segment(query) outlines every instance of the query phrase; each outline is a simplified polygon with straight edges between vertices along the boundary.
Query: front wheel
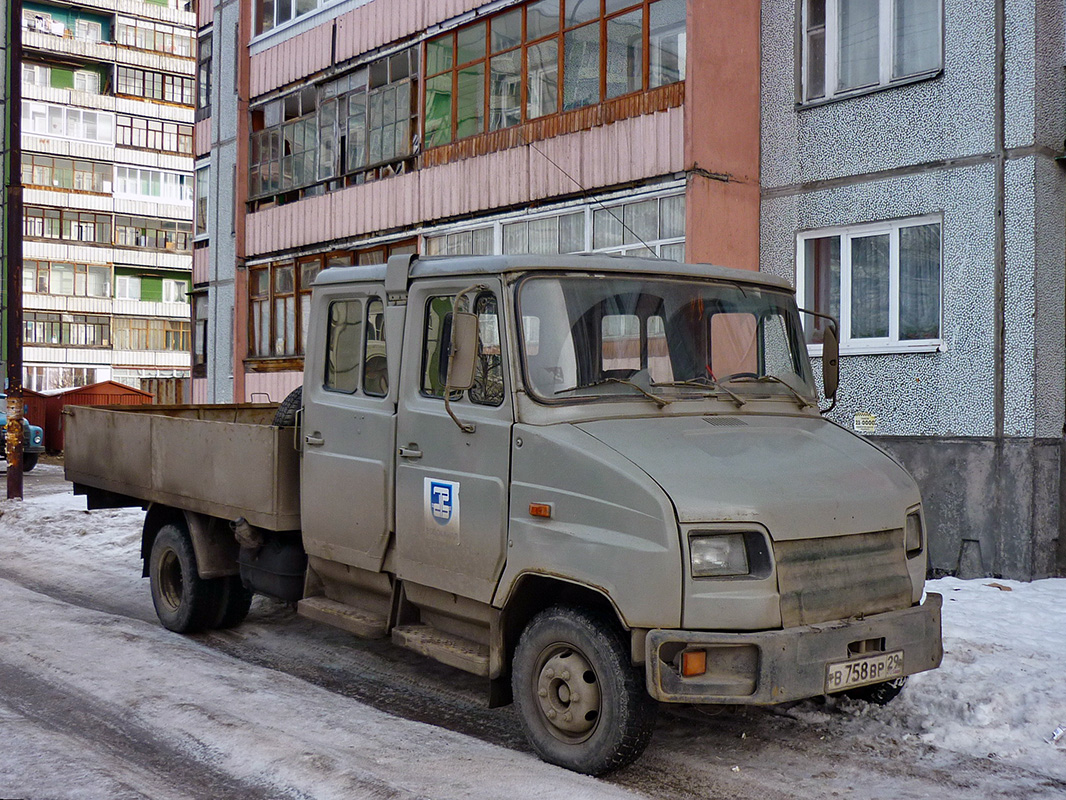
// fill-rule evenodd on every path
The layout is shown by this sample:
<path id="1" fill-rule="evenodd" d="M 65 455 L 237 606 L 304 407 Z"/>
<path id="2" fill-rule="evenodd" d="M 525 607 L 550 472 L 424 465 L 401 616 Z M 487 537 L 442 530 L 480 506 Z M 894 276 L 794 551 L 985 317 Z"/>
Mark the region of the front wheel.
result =
<path id="1" fill-rule="evenodd" d="M 221 586 L 215 581 L 200 578 L 190 537 L 186 531 L 174 524 L 168 523 L 160 528 L 153 543 L 149 564 L 149 575 L 153 602 L 160 622 L 169 630 L 180 633 L 192 633 L 218 622 Z"/>
<path id="2" fill-rule="evenodd" d="M 653 729 L 657 706 L 645 689 L 643 674 L 631 664 L 629 649 L 619 629 L 599 616 L 580 608 L 554 607 L 537 614 L 524 631 L 515 652 L 512 673 L 512 687 L 524 732 L 538 755 L 546 761 L 585 774 L 602 775 L 634 762 L 646 748 Z"/>
<path id="3" fill-rule="evenodd" d="M 26 472 L 32 471 L 37 465 L 39 457 L 39 453 L 23 453 L 23 471 Z"/>

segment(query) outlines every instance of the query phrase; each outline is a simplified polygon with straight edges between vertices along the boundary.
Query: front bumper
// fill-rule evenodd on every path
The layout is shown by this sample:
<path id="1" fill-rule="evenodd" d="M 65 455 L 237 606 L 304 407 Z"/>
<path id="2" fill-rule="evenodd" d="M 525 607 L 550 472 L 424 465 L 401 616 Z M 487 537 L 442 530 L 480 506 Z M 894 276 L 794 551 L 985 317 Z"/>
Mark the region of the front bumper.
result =
<path id="1" fill-rule="evenodd" d="M 920 606 L 866 617 L 773 631 L 737 634 L 658 629 L 650 631 L 647 637 L 646 677 L 649 694 L 663 702 L 764 705 L 803 699 L 825 694 L 827 665 L 882 652 L 902 651 L 904 676 L 936 668 L 942 660 L 941 618 L 942 596 L 930 593 Z M 707 673 L 691 677 L 683 677 L 678 666 L 682 652 L 697 649 L 706 650 Z"/>

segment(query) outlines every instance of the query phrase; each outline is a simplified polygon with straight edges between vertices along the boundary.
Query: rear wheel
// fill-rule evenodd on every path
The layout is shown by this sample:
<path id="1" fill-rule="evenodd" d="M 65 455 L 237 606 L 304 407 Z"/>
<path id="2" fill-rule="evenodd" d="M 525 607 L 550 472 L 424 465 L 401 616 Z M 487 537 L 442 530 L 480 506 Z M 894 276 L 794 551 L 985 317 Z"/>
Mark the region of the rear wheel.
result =
<path id="1" fill-rule="evenodd" d="M 238 575 L 214 579 L 218 585 L 219 599 L 216 618 L 208 627 L 218 629 L 225 629 L 235 627 L 243 622 L 247 616 L 253 596 L 252 592 L 244 587 Z"/>
<path id="2" fill-rule="evenodd" d="M 222 588 L 216 580 L 205 580 L 199 577 L 195 555 L 189 535 L 185 530 L 169 522 L 159 529 L 152 547 L 149 565 L 149 574 L 153 601 L 159 620 L 167 629 L 180 633 L 191 633 L 199 631 L 212 624 L 220 617 L 219 607 Z"/>
<path id="3" fill-rule="evenodd" d="M 642 673 L 631 664 L 629 648 L 617 627 L 587 610 L 555 606 L 536 615 L 523 633 L 515 653 L 512 674 L 513 692 L 524 731 L 534 749 L 546 761 L 585 774 L 601 775 L 632 763 L 646 748 L 653 729 L 657 706 L 646 691 Z"/>

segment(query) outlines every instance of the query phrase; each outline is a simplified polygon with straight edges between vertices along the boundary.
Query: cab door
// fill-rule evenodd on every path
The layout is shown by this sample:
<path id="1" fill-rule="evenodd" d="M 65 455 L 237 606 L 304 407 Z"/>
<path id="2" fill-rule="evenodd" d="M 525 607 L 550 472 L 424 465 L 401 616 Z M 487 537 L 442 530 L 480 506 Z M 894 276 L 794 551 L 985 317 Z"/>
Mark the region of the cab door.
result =
<path id="1" fill-rule="evenodd" d="M 304 392 L 301 512 L 305 548 L 309 554 L 370 570 L 380 570 L 391 529 L 395 431 L 395 387 L 390 387 L 387 367 L 390 354 L 385 337 L 383 292 L 369 286 L 325 289 L 316 298 L 315 316 L 326 320 L 309 347 Z"/>
<path id="2" fill-rule="evenodd" d="M 405 342 L 409 343 L 402 373 L 397 422 L 396 511 L 396 570 L 399 577 L 485 602 L 490 601 L 505 560 L 513 409 L 510 401 L 500 282 L 485 281 L 487 288 L 474 296 L 474 309 L 479 319 L 479 342 L 475 384 L 469 391 L 455 392 L 450 406 L 461 421 L 475 427 L 472 433 L 464 433 L 445 410 L 444 391 L 453 297 L 469 285 L 470 279 L 418 282 L 409 293 Z"/>

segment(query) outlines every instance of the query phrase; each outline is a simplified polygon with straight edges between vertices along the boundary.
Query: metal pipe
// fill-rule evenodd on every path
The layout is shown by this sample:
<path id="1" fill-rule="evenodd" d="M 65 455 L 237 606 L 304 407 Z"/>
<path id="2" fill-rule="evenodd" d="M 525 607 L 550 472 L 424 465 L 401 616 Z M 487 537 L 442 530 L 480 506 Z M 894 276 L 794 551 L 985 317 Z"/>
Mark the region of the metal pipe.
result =
<path id="1" fill-rule="evenodd" d="M 22 360 L 23 332 L 22 297 L 23 213 L 21 171 L 21 132 L 22 0 L 11 0 L 8 4 L 7 37 L 8 62 L 6 72 L 7 88 L 6 231 L 6 308 L 7 334 L 6 338 L 7 382 L 7 422 L 5 436 L 7 467 L 7 499 L 23 499 L 23 423 Z"/>

